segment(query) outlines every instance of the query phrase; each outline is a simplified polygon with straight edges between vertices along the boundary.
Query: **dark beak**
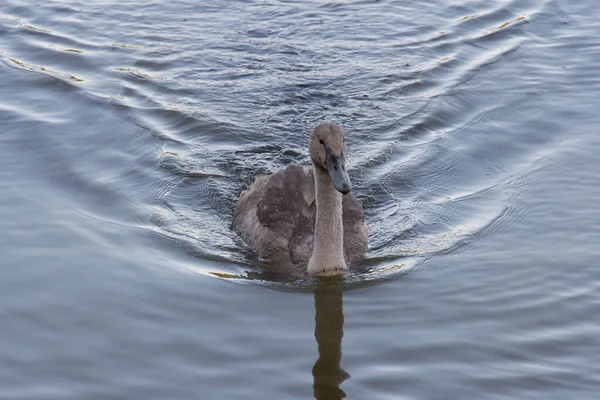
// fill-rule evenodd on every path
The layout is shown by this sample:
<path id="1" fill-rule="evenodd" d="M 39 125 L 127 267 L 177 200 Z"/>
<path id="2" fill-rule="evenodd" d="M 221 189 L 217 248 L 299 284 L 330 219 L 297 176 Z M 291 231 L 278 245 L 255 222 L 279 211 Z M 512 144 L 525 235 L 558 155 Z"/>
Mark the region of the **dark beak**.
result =
<path id="1" fill-rule="evenodd" d="M 335 188 L 344 195 L 348 193 L 352 190 L 352 185 L 349 177 L 346 171 L 344 154 L 343 153 L 337 156 L 331 151 L 327 151 L 327 156 L 326 163 L 327 169 L 329 173 Z"/>

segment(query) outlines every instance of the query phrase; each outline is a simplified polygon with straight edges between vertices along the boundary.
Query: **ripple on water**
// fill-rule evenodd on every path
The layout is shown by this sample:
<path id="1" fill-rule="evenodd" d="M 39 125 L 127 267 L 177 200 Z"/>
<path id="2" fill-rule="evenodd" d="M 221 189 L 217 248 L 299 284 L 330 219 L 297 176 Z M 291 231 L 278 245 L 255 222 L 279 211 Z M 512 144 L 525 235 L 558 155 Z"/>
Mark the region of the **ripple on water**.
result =
<path id="1" fill-rule="evenodd" d="M 426 33 L 404 42 L 393 39 L 381 46 L 409 50 L 416 45 L 442 52 L 443 57 L 411 59 L 410 63 L 400 62 L 394 72 L 354 70 L 332 59 L 324 71 L 313 60 L 304 68 L 289 68 L 287 58 L 302 59 L 308 54 L 317 59 L 323 54 L 323 49 L 309 48 L 290 37 L 257 29 L 249 30 L 253 39 L 244 46 L 201 51 L 224 62 L 227 55 L 249 62 L 216 69 L 199 69 L 194 72 L 209 94 L 226 84 L 241 95 L 237 109 L 256 122 L 256 130 L 244 131 L 236 117 L 228 118 L 214 106 L 195 105 L 195 99 L 170 111 L 161 105 L 180 94 L 169 80 L 156 80 L 150 76 L 139 81 L 135 75 L 127 75 L 131 93 L 123 93 L 127 99 L 138 98 L 131 106 L 137 123 L 165 142 L 158 165 L 172 176 L 167 187 L 157 191 L 160 206 L 152 211 L 150 219 L 163 234 L 180 242 L 187 252 L 198 257 L 222 262 L 222 269 L 210 271 L 214 276 L 275 281 L 271 275 L 261 273 L 254 255 L 229 228 L 233 209 L 239 192 L 259 175 L 273 172 L 291 162 L 306 163 L 306 138 L 311 127 L 328 115 L 345 126 L 349 141 L 351 174 L 369 222 L 370 250 L 357 273 L 348 278 L 349 282 L 383 280 L 390 276 L 400 276 L 426 262 L 433 256 L 457 250 L 503 217 L 509 206 L 504 187 L 511 176 L 507 168 L 497 167 L 495 177 L 485 179 L 485 172 L 464 174 L 453 184 L 453 170 L 472 157 L 470 145 L 461 150 L 461 142 L 489 127 L 489 119 L 501 108 L 500 104 L 489 103 L 485 105 L 462 89 L 466 82 L 476 78 L 481 71 L 518 50 L 525 39 L 523 26 L 531 17 L 522 10 L 495 9 L 480 12 L 453 22 L 449 29 Z M 261 56 L 262 41 L 277 36 L 273 44 L 286 50 L 281 60 Z M 264 68 L 286 72 L 286 79 L 277 79 Z M 161 58 L 154 55 L 151 63 L 162 64 Z M 136 65 L 146 65 L 143 58 L 137 58 Z M 347 77 L 340 86 L 340 73 Z"/>
<path id="2" fill-rule="evenodd" d="M 485 392 L 489 398 L 594 397 L 598 376 L 597 344 L 598 273 L 597 163 L 598 47 L 597 7 L 593 1 L 537 0 L 482 2 L 315 1 L 210 3 L 187 0 L 172 2 L 35 2 L 4 0 L 0 20 L 0 85 L 2 210 L 3 296 L 2 362 L 0 392 L 9 397 L 105 398 L 116 393 L 133 399 L 168 391 L 172 398 L 191 398 L 198 390 L 209 398 L 307 397 L 332 376 L 318 371 L 328 357 L 352 377 L 332 388 L 353 398 L 476 398 Z M 237 197 L 257 176 L 308 160 L 306 141 L 311 128 L 325 119 L 341 123 L 348 133 L 350 174 L 369 220 L 370 248 L 366 258 L 341 280 L 345 296 L 319 297 L 324 279 L 292 278 L 263 271 L 254 253 L 228 228 Z M 253 285 L 289 292 L 315 292 L 313 296 L 252 289 Z"/>
<path id="3" fill-rule="evenodd" d="M 287 12 L 276 16 L 269 28 L 247 22 L 234 32 L 224 36 L 245 40 L 210 45 L 201 34 L 197 45 L 186 43 L 175 52 L 180 29 L 188 29 L 169 20 L 173 30 L 159 35 L 145 30 L 138 20 L 146 46 L 133 42 L 115 47 L 113 41 L 102 43 L 79 42 L 51 29 L 36 30 L 20 19 L 5 17 L 11 29 L 28 29 L 39 35 L 27 45 L 63 57 L 75 57 L 76 71 L 87 71 L 104 51 L 124 52 L 107 72 L 116 85 L 105 88 L 87 86 L 100 97 L 109 99 L 110 104 L 130 110 L 132 121 L 163 142 L 157 165 L 168 176 L 153 189 L 158 203 L 148 214 L 156 232 L 179 242 L 190 255 L 223 263 L 217 274 L 239 276 L 244 270 L 260 276 L 256 258 L 229 227 L 237 196 L 258 175 L 271 173 L 289 163 L 307 163 L 306 139 L 311 128 L 324 119 L 334 120 L 346 127 L 350 152 L 349 165 L 357 196 L 363 201 L 370 232 L 370 250 L 357 273 L 348 280 L 375 281 L 391 275 L 401 275 L 436 255 L 458 249 L 504 216 L 510 203 L 504 188 L 516 172 L 507 167 L 510 161 L 494 161 L 492 156 L 483 155 L 489 162 L 476 164 L 495 173 L 487 179 L 484 170 L 464 170 L 487 145 L 479 132 L 490 128 L 490 119 L 501 111 L 501 102 L 483 102 L 462 88 L 491 66 L 511 56 L 526 41 L 526 23 L 536 16 L 536 8 L 515 7 L 480 8 L 439 26 L 411 23 L 372 38 L 359 18 L 346 29 L 336 30 L 338 12 L 346 12 L 346 8 L 306 14 L 301 32 L 294 25 L 296 19 Z M 83 83 L 79 77 L 12 58 L 14 67 L 47 74 L 74 83 Z M 357 40 L 369 45 L 373 55 L 381 58 L 381 65 L 358 63 L 365 48 L 356 47 Z M 324 27 L 321 40 L 309 42 L 303 39 Z M 154 39 L 164 44 L 147 47 Z M 349 7 L 367 6 L 359 2 Z"/>

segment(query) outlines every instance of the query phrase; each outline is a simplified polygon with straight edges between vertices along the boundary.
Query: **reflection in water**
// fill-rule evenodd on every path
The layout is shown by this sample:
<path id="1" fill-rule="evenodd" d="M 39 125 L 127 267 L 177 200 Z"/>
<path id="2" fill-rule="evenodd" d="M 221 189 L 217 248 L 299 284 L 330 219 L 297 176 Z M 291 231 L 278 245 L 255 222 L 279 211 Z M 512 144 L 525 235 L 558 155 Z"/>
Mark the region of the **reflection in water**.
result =
<path id="1" fill-rule="evenodd" d="M 315 291 L 315 309 L 316 313 L 315 322 L 315 337 L 317 341 L 319 357 L 315 363 L 312 370 L 313 378 L 314 398 L 321 400 L 341 399 L 346 397 L 345 392 L 338 387 L 343 381 L 351 376 L 340 367 L 341 355 L 341 345 L 343 334 L 343 327 L 344 321 L 341 278 L 323 278 Z"/>

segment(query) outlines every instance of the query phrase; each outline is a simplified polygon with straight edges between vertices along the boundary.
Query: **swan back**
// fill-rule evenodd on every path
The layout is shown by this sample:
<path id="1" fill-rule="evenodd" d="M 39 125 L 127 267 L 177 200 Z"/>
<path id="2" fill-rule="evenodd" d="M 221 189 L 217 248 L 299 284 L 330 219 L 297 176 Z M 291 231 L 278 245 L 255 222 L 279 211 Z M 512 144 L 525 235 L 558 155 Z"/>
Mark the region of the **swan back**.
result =
<path id="1" fill-rule="evenodd" d="M 245 191 L 240 196 L 233 218 L 232 229 L 238 233 L 245 242 L 257 252 L 262 260 L 273 270 L 295 274 L 303 274 L 313 251 L 316 212 L 315 195 L 315 182 L 312 167 L 293 164 L 273 174 L 260 177 Z M 344 237 L 344 256 L 347 261 L 351 262 L 361 257 L 367 249 L 367 229 L 361 204 L 351 193 L 343 196 L 342 205 Z"/>

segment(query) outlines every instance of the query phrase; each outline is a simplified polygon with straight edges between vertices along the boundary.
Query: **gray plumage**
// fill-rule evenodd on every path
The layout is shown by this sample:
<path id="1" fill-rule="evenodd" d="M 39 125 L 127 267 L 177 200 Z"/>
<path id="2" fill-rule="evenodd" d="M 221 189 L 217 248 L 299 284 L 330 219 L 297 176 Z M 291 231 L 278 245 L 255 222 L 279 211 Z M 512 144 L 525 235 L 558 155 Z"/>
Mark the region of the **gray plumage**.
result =
<path id="1" fill-rule="evenodd" d="M 309 150 L 312 166 L 291 165 L 269 176 L 261 176 L 245 191 L 240 195 L 234 215 L 232 227 L 272 270 L 293 274 L 307 272 L 312 275 L 336 275 L 348 272 L 348 264 L 360 258 L 368 248 L 367 229 L 361 203 L 351 194 L 352 184 L 346 170 L 345 162 L 347 154 L 344 133 L 340 125 L 326 123 L 316 126 L 309 138 Z"/>
<path id="2" fill-rule="evenodd" d="M 232 226 L 233 230 L 238 233 L 245 242 L 259 254 L 260 258 L 274 270 L 296 274 L 304 273 L 312 253 L 315 234 L 316 204 L 315 199 L 315 181 L 312 167 L 293 164 L 273 174 L 259 177 L 249 189 L 241 193 L 234 215 Z M 367 228 L 361 203 L 350 193 L 342 196 L 342 215 L 344 239 L 343 243 L 344 257 L 347 263 L 351 263 L 361 258 L 367 249 Z"/>

